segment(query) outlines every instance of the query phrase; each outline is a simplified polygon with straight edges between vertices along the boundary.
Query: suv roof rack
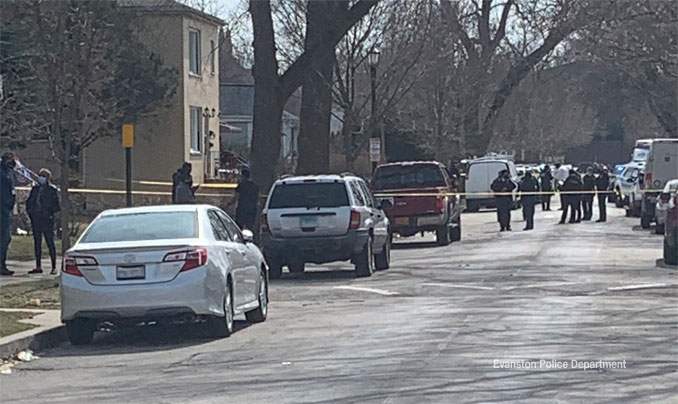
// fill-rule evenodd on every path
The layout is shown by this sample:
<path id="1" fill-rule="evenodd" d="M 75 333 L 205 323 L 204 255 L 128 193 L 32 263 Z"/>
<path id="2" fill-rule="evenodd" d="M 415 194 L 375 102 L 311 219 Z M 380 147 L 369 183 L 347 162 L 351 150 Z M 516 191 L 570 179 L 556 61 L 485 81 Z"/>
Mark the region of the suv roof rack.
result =
<path id="1" fill-rule="evenodd" d="M 349 171 L 346 171 L 339 174 L 342 177 L 348 176 L 352 176 L 357 177 L 357 175 Z"/>

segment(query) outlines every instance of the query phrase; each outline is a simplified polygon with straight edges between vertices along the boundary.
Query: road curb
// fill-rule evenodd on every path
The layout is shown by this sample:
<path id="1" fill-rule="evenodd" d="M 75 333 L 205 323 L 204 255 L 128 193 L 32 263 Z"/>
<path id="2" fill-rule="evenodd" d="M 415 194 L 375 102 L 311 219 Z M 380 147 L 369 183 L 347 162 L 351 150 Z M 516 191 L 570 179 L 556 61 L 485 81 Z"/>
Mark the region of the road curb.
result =
<path id="1" fill-rule="evenodd" d="M 48 348 L 56 346 L 66 341 L 67 337 L 65 326 L 60 325 L 55 327 L 49 328 L 31 335 L 20 338 L 0 345 L 0 359 L 7 359 L 12 357 L 18 352 L 28 349 L 30 349 L 37 352 Z"/>

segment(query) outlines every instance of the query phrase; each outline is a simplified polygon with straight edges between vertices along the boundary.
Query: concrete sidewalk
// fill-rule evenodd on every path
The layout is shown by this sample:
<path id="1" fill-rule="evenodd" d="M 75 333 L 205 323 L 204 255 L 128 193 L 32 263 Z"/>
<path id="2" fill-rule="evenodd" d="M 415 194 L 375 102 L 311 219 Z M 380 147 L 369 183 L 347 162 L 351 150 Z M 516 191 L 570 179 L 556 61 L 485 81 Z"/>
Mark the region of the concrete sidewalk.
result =
<path id="1" fill-rule="evenodd" d="M 38 351 L 60 344 L 66 340 L 65 327 L 61 324 L 60 315 L 60 310 L 26 309 L 12 309 L 0 308 L 0 311 L 11 312 L 27 312 L 36 313 L 34 318 L 18 321 L 36 325 L 37 327 L 21 332 L 0 338 L 0 359 L 5 359 L 11 357 L 17 352 L 27 349 Z"/>
<path id="2" fill-rule="evenodd" d="M 57 272 L 54 276 L 49 274 L 50 270 L 49 265 L 43 268 L 43 274 L 36 275 L 27 273 L 35 268 L 35 261 L 16 261 L 8 260 L 7 265 L 10 270 L 16 272 L 11 276 L 0 276 L 0 287 L 8 285 L 39 280 L 50 278 L 55 278 L 59 276 L 59 271 L 61 267 L 61 257 L 59 257 L 57 261 Z"/>

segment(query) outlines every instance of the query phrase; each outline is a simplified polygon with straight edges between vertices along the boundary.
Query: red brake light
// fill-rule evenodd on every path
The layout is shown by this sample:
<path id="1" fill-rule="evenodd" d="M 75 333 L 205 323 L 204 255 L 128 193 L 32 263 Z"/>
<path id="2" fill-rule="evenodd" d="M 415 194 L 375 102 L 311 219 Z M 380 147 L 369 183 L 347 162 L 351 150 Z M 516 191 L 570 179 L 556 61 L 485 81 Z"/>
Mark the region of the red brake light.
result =
<path id="1" fill-rule="evenodd" d="M 184 265 L 182 266 L 181 271 L 186 271 L 205 265 L 207 262 L 207 249 L 203 247 L 197 247 L 187 251 L 183 251 L 173 252 L 169 253 L 164 257 L 163 262 L 171 262 L 184 261 Z"/>
<path id="2" fill-rule="evenodd" d="M 270 231 L 267 219 L 267 215 L 266 214 L 262 214 L 260 218 L 260 229 L 261 233 L 269 233 Z"/>
<path id="3" fill-rule="evenodd" d="M 646 173 L 645 176 L 645 188 L 651 188 L 652 184 L 652 173 Z"/>
<path id="4" fill-rule="evenodd" d="M 352 211 L 351 212 L 349 230 L 357 229 L 360 227 L 361 221 L 361 217 L 360 212 L 354 210 Z"/>
<path id="5" fill-rule="evenodd" d="M 94 257 L 84 256 L 66 256 L 63 261 L 62 266 L 62 271 L 69 274 L 74 276 L 78 276 L 82 277 L 83 275 L 79 267 L 82 266 L 95 266 L 99 264 Z"/>

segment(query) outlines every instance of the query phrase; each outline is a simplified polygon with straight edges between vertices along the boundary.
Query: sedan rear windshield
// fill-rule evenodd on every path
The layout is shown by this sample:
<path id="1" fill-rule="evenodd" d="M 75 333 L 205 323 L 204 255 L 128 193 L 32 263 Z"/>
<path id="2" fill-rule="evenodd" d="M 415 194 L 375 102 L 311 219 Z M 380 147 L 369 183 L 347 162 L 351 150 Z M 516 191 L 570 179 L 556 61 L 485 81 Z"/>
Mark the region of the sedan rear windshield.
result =
<path id="1" fill-rule="evenodd" d="M 319 182 L 315 183 L 308 183 L 286 184 L 277 185 L 274 189 L 269 204 L 269 209 L 294 208 L 304 207 L 307 208 L 327 208 L 345 206 L 349 205 L 348 195 L 344 183 L 334 183 Z"/>
<path id="2" fill-rule="evenodd" d="M 375 186 L 377 190 L 401 189 L 410 188 L 420 188 L 446 186 L 445 180 L 440 168 L 435 165 L 425 165 L 419 164 L 420 165 L 397 166 L 399 165 L 380 167 L 375 174 Z"/>
<path id="3" fill-rule="evenodd" d="M 81 243 L 96 243 L 130 241 L 145 241 L 165 239 L 197 238 L 197 213 L 188 211 L 182 212 L 153 212 L 129 214 L 111 215 L 100 217 L 91 225 L 82 238 Z"/>

